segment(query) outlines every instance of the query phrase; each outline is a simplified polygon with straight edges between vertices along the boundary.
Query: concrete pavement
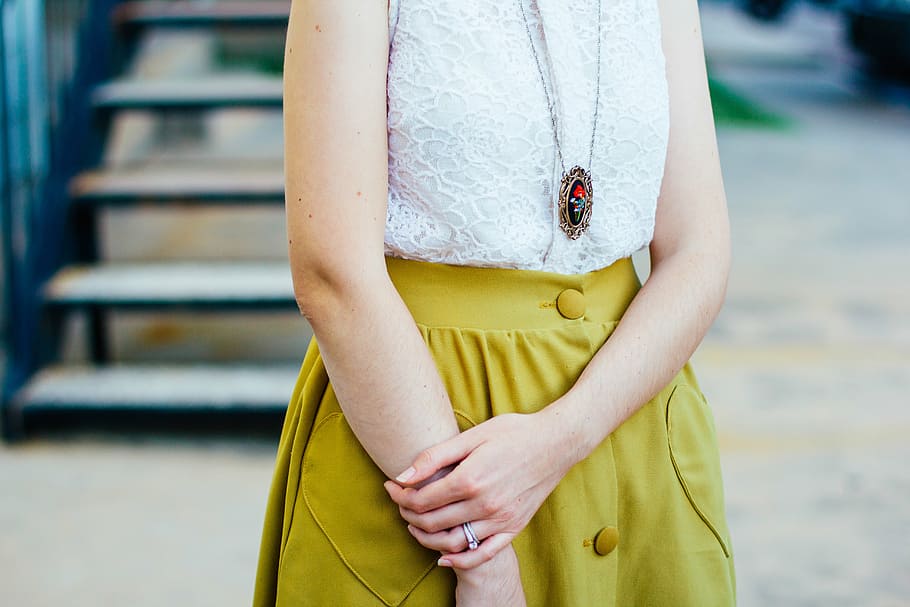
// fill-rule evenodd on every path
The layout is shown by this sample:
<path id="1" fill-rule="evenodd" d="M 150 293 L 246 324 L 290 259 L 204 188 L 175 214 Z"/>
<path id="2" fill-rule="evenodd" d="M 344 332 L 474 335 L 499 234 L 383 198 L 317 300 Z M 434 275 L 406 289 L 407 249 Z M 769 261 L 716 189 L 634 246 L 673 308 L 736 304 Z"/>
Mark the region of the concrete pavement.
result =
<path id="1" fill-rule="evenodd" d="M 695 359 L 720 429 L 729 513 L 738 563 L 741 606 L 910 606 L 910 413 L 910 281 L 910 171 L 910 107 L 871 98 L 843 45 L 842 23 L 829 14 L 802 7 L 782 29 L 758 28 L 728 7 L 709 6 L 703 11 L 706 45 L 714 75 L 755 102 L 794 121 L 792 129 L 779 131 L 721 130 L 719 138 L 734 238 L 734 265 L 727 304 Z M 768 52 L 761 52 L 764 35 Z"/>
<path id="2" fill-rule="evenodd" d="M 13 607 L 34 607 L 54 605 L 132 607 L 249 605 L 261 519 L 275 445 L 245 441 L 223 442 L 163 439 L 121 442 L 82 436 L 69 442 L 33 440 L 14 448 L 0 447 L 0 530 L 0 603 Z"/>

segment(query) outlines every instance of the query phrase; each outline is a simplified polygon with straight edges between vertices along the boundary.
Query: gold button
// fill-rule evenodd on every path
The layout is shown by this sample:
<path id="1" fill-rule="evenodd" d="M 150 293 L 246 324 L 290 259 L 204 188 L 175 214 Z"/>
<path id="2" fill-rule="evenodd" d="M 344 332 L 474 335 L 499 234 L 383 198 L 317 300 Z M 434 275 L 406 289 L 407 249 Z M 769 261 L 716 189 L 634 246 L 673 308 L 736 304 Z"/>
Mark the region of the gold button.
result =
<path id="1" fill-rule="evenodd" d="M 594 550 L 598 555 L 605 556 L 612 552 L 617 547 L 619 540 L 619 533 L 617 527 L 605 527 L 598 532 L 594 540 Z"/>
<path id="2" fill-rule="evenodd" d="M 582 317 L 585 312 L 585 303 L 584 296 L 578 291 L 574 289 L 566 289 L 559 294 L 556 302 L 558 310 L 562 316 L 568 319 L 577 319 Z"/>

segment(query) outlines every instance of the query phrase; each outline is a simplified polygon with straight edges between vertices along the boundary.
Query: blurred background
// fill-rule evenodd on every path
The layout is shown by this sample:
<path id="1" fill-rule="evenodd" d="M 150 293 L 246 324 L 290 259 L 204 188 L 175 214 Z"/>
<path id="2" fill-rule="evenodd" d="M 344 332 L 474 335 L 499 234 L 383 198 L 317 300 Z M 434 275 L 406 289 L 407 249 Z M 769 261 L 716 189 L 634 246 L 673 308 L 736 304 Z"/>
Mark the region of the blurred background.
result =
<path id="1" fill-rule="evenodd" d="M 281 419 L 310 332 L 294 307 L 286 258 L 282 202 L 281 69 L 288 0 L 0 0 L 0 154 L 3 384 L 0 459 L 0 600 L 5 605 L 242 605 L 250 603 L 262 515 Z M 741 606 L 910 606 L 910 163 L 910 0 L 701 0 L 703 31 L 734 239 L 734 265 L 726 305 L 693 361 L 717 417 Z M 646 274 L 648 256 L 640 254 L 635 263 Z"/>

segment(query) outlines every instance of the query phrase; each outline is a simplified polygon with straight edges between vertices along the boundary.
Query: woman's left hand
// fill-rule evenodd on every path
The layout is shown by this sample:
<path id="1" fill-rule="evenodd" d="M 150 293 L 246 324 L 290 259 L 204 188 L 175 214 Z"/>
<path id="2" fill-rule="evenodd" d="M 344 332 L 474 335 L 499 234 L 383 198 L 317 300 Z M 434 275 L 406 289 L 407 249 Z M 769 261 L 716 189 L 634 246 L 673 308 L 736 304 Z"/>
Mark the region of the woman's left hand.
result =
<path id="1" fill-rule="evenodd" d="M 424 451 L 417 457 L 411 467 L 396 479 L 385 483 L 386 490 L 398 505 L 402 516 L 409 524 L 409 530 L 423 546 L 443 552 L 443 560 L 458 569 L 470 569 L 490 559 L 520 532 L 573 464 L 574 449 L 561 440 L 556 426 L 542 411 L 534 414 L 505 414 L 494 417 L 446 441 Z M 479 549 L 468 551 L 462 524 L 469 521 L 481 542 Z M 439 471 L 457 463 L 448 475 L 416 488 Z"/>

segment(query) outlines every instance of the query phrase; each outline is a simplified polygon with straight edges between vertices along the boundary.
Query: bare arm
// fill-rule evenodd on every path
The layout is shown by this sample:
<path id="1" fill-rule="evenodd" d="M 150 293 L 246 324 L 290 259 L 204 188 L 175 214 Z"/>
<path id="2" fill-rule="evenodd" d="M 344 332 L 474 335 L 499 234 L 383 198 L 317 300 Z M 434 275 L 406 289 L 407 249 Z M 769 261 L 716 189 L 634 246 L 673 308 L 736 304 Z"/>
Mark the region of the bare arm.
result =
<path id="1" fill-rule="evenodd" d="M 286 206 L 290 258 L 295 293 L 301 312 L 310 322 L 342 410 L 355 435 L 374 461 L 389 476 L 400 474 L 421 451 L 459 433 L 452 409 L 434 362 L 410 314 L 390 280 L 385 266 L 383 246 L 388 190 L 386 83 L 388 64 L 388 5 L 381 0 L 309 0 L 292 2 L 285 53 L 284 102 Z M 495 563 L 471 573 L 459 572 L 458 600 L 505 603 L 488 594 L 506 583 L 517 593 L 513 604 L 521 604 L 521 589 L 514 552 L 509 547 Z M 483 576 L 493 575 L 499 584 L 485 584 Z"/>
<path id="2" fill-rule="evenodd" d="M 386 485 L 394 499 L 405 509 L 405 518 L 428 533 L 420 536 L 425 545 L 448 545 L 459 551 L 459 537 L 444 532 L 452 518 L 466 517 L 481 520 L 477 525 L 493 535 L 515 536 L 524 526 L 559 480 L 674 377 L 696 349 L 719 311 L 725 295 L 730 263 L 729 227 L 710 102 L 696 0 L 659 0 L 670 97 L 670 138 L 651 251 L 652 271 L 610 338 L 594 357 L 571 390 L 539 413 L 523 416 L 499 416 L 433 448 L 429 456 L 417 459 L 415 483 L 434 471 L 424 460 L 443 464 L 461 462 L 450 475 L 415 491 Z M 497 544 L 491 542 L 486 552 L 457 554 L 450 557 L 457 566 L 470 566 L 491 555 Z"/>
<path id="3" fill-rule="evenodd" d="M 724 300 L 731 259 L 729 225 L 707 80 L 696 0 L 659 0 L 670 95 L 670 134 L 667 159 L 657 211 L 654 237 L 650 247 L 651 275 L 630 305 L 614 333 L 591 362 L 571 392 L 548 413 L 565 419 L 569 436 L 580 438 L 577 458 L 582 458 L 670 381 L 691 356 L 716 317 Z"/>
<path id="4" fill-rule="evenodd" d="M 411 316 L 388 277 L 384 261 L 383 244 L 388 186 L 387 163 L 386 75 L 388 62 L 387 5 L 381 0 L 312 0 L 292 3 L 285 56 L 284 99 L 286 207 L 290 258 L 295 292 L 301 311 L 313 327 L 329 375 L 349 425 L 379 467 L 390 476 L 400 473 L 421 450 L 459 432 L 441 379 Z"/>

